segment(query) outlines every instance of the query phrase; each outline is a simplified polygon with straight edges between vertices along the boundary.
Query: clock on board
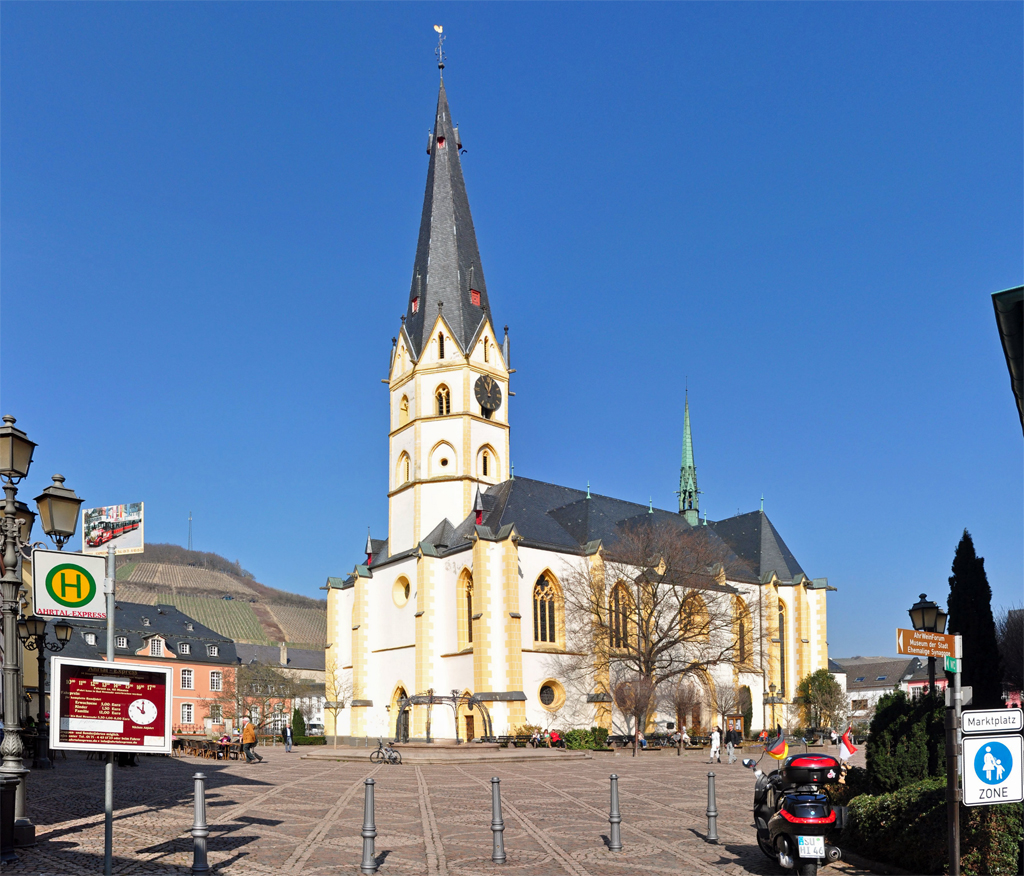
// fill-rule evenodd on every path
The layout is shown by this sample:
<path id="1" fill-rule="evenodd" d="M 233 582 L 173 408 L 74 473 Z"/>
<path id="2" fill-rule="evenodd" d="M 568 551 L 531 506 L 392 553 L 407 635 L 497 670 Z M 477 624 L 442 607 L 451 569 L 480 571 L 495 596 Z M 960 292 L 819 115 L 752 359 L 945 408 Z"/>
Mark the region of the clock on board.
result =
<path id="1" fill-rule="evenodd" d="M 151 701 L 145 698 L 140 698 L 133 701 L 128 708 L 128 714 L 132 721 L 140 725 L 147 725 L 153 722 L 156 718 L 158 713 L 157 706 Z"/>
<path id="2" fill-rule="evenodd" d="M 496 410 L 500 407 L 502 395 L 499 383 L 489 376 L 483 375 L 477 378 L 475 385 L 475 396 L 481 407 L 486 412 L 492 412 Z"/>

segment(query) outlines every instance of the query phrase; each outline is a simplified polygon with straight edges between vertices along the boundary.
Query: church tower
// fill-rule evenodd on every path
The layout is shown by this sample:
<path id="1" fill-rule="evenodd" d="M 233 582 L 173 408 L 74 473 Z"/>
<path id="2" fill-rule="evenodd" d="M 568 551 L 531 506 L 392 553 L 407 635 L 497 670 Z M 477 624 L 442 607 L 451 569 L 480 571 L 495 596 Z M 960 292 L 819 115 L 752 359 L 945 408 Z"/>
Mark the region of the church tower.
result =
<path id="1" fill-rule="evenodd" d="M 684 417 L 684 430 L 679 492 L 679 511 L 691 526 L 697 526 L 699 519 L 699 494 L 696 477 L 687 393 L 685 398 Z"/>
<path id="2" fill-rule="evenodd" d="M 442 77 L 433 129 L 428 135 L 429 161 L 423 209 L 406 316 L 393 346 L 389 379 L 390 401 L 389 554 L 412 548 L 446 518 L 456 526 L 471 512 L 476 491 L 508 478 L 509 465 L 508 383 L 509 374 L 507 329 L 500 345 L 492 323 L 487 290 L 459 158 L 460 136 L 452 120 Z"/>

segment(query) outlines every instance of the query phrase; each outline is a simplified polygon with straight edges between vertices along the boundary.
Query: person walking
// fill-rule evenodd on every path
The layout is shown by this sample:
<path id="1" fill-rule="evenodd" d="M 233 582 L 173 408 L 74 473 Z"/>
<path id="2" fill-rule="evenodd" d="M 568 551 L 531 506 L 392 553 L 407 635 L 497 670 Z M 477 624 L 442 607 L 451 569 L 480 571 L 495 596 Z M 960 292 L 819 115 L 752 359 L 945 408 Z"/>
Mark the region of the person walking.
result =
<path id="1" fill-rule="evenodd" d="M 286 724 L 282 730 L 282 736 L 284 743 L 286 753 L 291 753 L 293 742 L 293 732 L 291 726 Z"/>
<path id="2" fill-rule="evenodd" d="M 243 718 L 244 724 L 242 734 L 242 748 L 247 763 L 251 763 L 262 762 L 264 758 L 254 751 L 257 741 L 255 725 L 247 718 Z"/>
<path id="3" fill-rule="evenodd" d="M 737 759 L 735 753 L 736 747 L 740 745 L 742 741 L 739 733 L 733 725 L 726 733 L 726 745 L 728 757 L 728 763 L 731 764 L 735 763 Z"/>
<path id="4" fill-rule="evenodd" d="M 721 729 L 716 725 L 711 734 L 710 753 L 709 763 L 717 762 L 721 763 L 720 755 L 721 741 Z"/>

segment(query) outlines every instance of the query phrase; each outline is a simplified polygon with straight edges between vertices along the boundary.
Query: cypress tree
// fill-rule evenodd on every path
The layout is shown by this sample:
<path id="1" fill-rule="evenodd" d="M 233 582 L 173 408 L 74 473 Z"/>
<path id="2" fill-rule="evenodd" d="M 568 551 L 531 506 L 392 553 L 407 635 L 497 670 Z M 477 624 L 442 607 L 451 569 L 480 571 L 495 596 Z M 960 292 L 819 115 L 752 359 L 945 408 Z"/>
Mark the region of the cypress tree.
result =
<path id="1" fill-rule="evenodd" d="M 948 620 L 947 632 L 959 633 L 963 639 L 962 684 L 973 688 L 973 708 L 1001 708 L 1001 664 L 991 603 L 991 590 L 984 568 L 984 559 L 977 556 L 971 534 L 965 529 L 957 548 L 952 565 L 952 574 L 949 579 Z"/>

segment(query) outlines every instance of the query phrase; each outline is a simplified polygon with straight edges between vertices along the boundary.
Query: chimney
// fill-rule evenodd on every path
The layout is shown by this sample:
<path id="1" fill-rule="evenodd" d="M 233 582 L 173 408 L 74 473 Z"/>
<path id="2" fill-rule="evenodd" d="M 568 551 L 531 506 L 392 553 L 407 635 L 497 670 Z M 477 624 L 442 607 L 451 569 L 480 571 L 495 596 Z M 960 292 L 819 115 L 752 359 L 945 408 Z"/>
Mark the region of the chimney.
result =
<path id="1" fill-rule="evenodd" d="M 280 643 L 280 665 L 287 668 L 288 662 L 288 649 L 286 643 Z"/>

